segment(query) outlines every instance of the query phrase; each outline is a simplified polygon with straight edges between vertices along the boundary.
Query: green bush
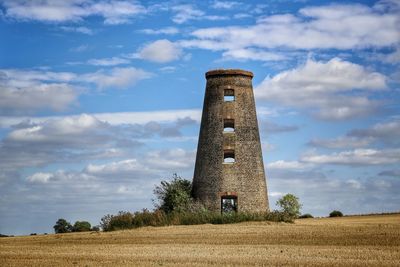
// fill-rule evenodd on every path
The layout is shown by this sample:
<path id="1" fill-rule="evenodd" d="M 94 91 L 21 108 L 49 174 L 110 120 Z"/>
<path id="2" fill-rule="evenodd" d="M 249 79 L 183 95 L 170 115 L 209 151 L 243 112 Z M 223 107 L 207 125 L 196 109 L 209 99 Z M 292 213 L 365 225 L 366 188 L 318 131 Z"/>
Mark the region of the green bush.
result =
<path id="1" fill-rule="evenodd" d="M 121 211 L 116 215 L 112 215 L 108 214 L 102 217 L 100 223 L 101 228 L 105 231 L 112 231 L 117 230 L 130 229 L 134 227 L 133 223 L 133 219 L 134 215 L 129 212 Z"/>
<path id="2" fill-rule="evenodd" d="M 89 222 L 85 221 L 76 221 L 72 229 L 73 232 L 81 232 L 90 231 L 91 229 L 91 224 Z"/>
<path id="3" fill-rule="evenodd" d="M 341 211 L 335 210 L 333 211 L 329 214 L 329 217 L 342 217 L 343 215 L 343 213 Z"/>
<path id="4" fill-rule="evenodd" d="M 102 219 L 103 224 L 105 220 L 109 222 L 108 224 L 102 226 L 104 231 L 110 231 L 148 226 L 184 225 L 213 224 L 225 224 L 238 223 L 248 221 L 264 221 L 287 222 L 293 222 L 293 219 L 286 213 L 278 211 L 259 213 L 249 213 L 237 212 L 227 213 L 213 212 L 205 210 L 197 212 L 172 212 L 168 214 L 161 210 L 156 210 L 152 212 L 146 209 L 136 212 L 133 215 L 128 212 L 121 212 L 117 215 L 106 215 L 104 220 Z"/>
<path id="5" fill-rule="evenodd" d="M 133 227 L 152 226 L 158 226 L 169 225 L 167 217 L 166 219 L 166 214 L 161 210 L 157 210 L 153 212 L 148 211 L 147 209 L 144 209 L 140 212 L 135 212 L 132 221 Z"/>
<path id="6" fill-rule="evenodd" d="M 307 213 L 305 214 L 304 214 L 298 217 L 301 218 L 313 218 L 313 216 L 311 214 Z"/>

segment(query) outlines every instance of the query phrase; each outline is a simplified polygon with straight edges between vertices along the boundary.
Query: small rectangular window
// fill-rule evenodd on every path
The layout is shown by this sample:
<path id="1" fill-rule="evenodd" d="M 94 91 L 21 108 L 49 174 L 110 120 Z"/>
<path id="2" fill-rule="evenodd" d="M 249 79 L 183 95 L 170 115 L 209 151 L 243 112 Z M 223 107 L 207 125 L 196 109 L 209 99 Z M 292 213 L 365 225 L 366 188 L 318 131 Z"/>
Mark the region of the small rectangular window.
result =
<path id="1" fill-rule="evenodd" d="M 234 90 L 232 89 L 225 89 L 224 92 L 224 102 L 228 102 L 236 100 L 235 99 Z"/>
<path id="2" fill-rule="evenodd" d="M 227 132 L 233 132 L 235 131 L 234 124 L 234 120 L 232 119 L 224 119 L 224 130 L 222 131 Z"/>
<path id="3" fill-rule="evenodd" d="M 234 150 L 230 150 L 231 149 L 227 150 L 224 150 L 224 163 L 234 163 L 235 161 L 235 154 Z"/>

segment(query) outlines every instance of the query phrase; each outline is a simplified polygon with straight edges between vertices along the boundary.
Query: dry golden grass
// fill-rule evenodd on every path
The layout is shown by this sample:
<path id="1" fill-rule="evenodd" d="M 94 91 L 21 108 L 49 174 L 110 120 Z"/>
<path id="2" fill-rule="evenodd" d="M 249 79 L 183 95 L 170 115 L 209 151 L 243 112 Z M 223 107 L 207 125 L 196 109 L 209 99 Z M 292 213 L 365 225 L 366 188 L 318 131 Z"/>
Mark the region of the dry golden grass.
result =
<path id="1" fill-rule="evenodd" d="M 4 238 L 0 238 L 0 266 L 241 266 L 246 265 L 263 266 L 400 266 L 400 213 L 391 215 L 361 216 L 335 218 L 311 219 L 297 220 L 295 224 L 258 222 L 224 225 L 173 226 L 169 227 L 147 227 L 134 230 L 102 233 L 82 233 Z"/>

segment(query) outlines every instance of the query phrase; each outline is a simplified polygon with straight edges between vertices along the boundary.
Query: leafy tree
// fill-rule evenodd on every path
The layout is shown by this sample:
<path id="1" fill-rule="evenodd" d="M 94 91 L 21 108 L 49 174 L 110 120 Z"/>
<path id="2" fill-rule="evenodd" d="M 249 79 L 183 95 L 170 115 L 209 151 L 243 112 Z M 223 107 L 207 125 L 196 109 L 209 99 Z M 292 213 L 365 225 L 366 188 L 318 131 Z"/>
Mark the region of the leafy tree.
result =
<path id="1" fill-rule="evenodd" d="M 329 217 L 342 217 L 343 215 L 343 213 L 341 211 L 335 210 L 333 211 L 329 214 Z"/>
<path id="2" fill-rule="evenodd" d="M 100 226 L 103 231 L 108 231 L 112 230 L 110 228 L 110 224 L 111 220 L 113 217 L 113 215 L 109 214 L 102 216 L 100 223 Z"/>
<path id="3" fill-rule="evenodd" d="M 56 235 L 58 233 L 67 233 L 72 231 L 72 225 L 64 219 L 60 218 L 53 227 L 55 231 Z"/>
<path id="4" fill-rule="evenodd" d="M 276 205 L 281 207 L 281 211 L 287 214 L 291 217 L 294 218 L 298 218 L 300 214 L 300 210 L 302 206 L 299 202 L 299 198 L 292 194 L 286 194 L 276 202 Z"/>
<path id="5" fill-rule="evenodd" d="M 81 232 L 90 231 L 91 229 L 91 224 L 89 222 L 85 221 L 76 221 L 73 227 L 73 232 Z"/>
<path id="6" fill-rule="evenodd" d="M 166 213 L 170 213 L 174 211 L 180 212 L 187 211 L 193 202 L 191 195 L 191 190 L 192 186 L 191 181 L 183 179 L 174 173 L 172 181 L 161 181 L 160 185 L 155 187 L 154 191 L 153 191 L 158 201 L 159 202 L 155 203 L 156 208 L 160 209 Z"/>
<path id="7" fill-rule="evenodd" d="M 123 211 L 118 211 L 120 212 L 117 215 L 113 215 L 110 220 L 109 225 L 109 230 L 116 230 L 129 229 L 133 228 L 133 219 L 134 215 L 132 213 Z"/>

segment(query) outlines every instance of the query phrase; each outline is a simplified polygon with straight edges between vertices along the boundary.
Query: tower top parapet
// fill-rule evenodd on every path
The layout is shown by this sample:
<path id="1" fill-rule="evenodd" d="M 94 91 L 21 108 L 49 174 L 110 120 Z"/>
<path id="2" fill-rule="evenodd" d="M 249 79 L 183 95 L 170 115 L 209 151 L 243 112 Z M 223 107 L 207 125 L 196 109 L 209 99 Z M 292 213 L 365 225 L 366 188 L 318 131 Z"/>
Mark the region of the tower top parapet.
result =
<path id="1" fill-rule="evenodd" d="M 210 77 L 215 76 L 234 75 L 238 75 L 247 76 L 253 78 L 253 76 L 254 76 L 252 72 L 239 69 L 214 69 L 216 70 L 211 70 L 207 72 L 206 72 L 205 76 L 207 80 Z"/>

